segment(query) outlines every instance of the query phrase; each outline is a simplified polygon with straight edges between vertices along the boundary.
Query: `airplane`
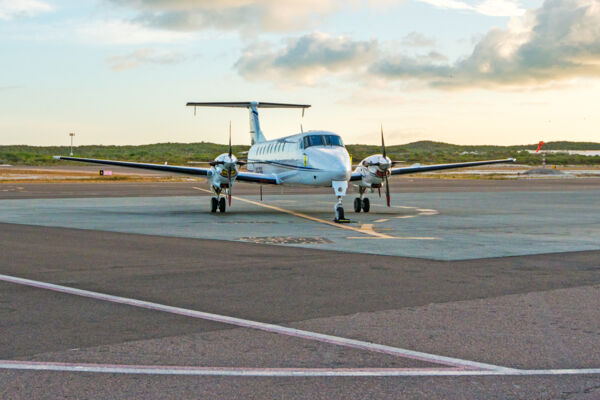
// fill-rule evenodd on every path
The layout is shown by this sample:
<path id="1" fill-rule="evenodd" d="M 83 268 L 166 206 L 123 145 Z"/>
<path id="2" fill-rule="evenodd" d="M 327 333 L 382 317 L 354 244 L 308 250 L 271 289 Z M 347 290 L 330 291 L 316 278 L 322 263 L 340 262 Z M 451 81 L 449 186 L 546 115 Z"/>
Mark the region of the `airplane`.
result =
<path id="1" fill-rule="evenodd" d="M 388 180 L 389 176 L 503 163 L 515 163 L 514 158 L 448 164 L 426 165 L 415 164 L 411 166 L 394 168 L 398 161 L 393 161 L 387 156 L 383 135 L 383 128 L 381 128 L 381 154 L 372 155 L 361 161 L 354 171 L 352 171 L 351 159 L 340 135 L 330 131 L 312 130 L 267 141 L 260 127 L 258 108 L 295 108 L 304 110 L 311 106 L 306 104 L 273 103 L 252 101 L 250 102 L 188 102 L 185 106 L 194 107 L 194 114 L 197 107 L 222 107 L 245 108 L 249 111 L 251 146 L 246 161 L 239 160 L 232 154 L 230 125 L 229 150 L 208 163 L 210 168 L 154 164 L 60 156 L 54 156 L 54 159 L 163 171 L 172 173 L 206 177 L 213 195 L 211 199 L 211 212 L 219 211 L 223 214 L 226 210 L 226 196 L 230 207 L 233 187 L 237 181 L 253 183 L 261 185 L 300 185 L 332 188 L 337 199 L 334 209 L 335 216 L 334 221 L 339 223 L 350 222 L 344 215 L 343 201 L 350 181 L 358 188 L 358 196 L 354 201 L 354 211 L 368 213 L 370 209 L 370 200 L 365 195 L 366 191 L 385 187 L 387 206 L 390 206 L 390 188 Z M 238 168 L 244 165 L 247 171 L 242 171 Z"/>

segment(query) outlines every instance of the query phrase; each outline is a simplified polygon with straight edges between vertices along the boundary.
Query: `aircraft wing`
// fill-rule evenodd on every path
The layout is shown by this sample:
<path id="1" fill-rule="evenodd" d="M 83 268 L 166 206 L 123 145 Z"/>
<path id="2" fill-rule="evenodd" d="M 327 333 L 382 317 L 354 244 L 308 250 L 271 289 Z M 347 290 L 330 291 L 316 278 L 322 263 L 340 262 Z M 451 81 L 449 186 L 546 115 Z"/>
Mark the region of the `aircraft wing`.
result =
<path id="1" fill-rule="evenodd" d="M 107 160 L 83 158 L 60 156 L 54 156 L 55 159 L 62 160 L 74 161 L 108 165 L 151 170 L 191 175 L 208 176 L 212 174 L 212 170 L 205 168 L 188 167 L 180 166 L 175 166 L 159 164 L 152 164 L 132 162 Z"/>
<path id="2" fill-rule="evenodd" d="M 393 168 L 390 171 L 391 175 L 411 174 L 416 173 L 425 172 L 448 169 L 461 168 L 485 165 L 494 164 L 509 163 L 513 163 L 517 160 L 513 158 L 507 158 L 509 159 L 494 160 L 490 160 L 470 162 L 459 163 L 445 164 L 429 165 L 423 166 L 419 165 L 415 165 L 407 167 Z"/>
<path id="3" fill-rule="evenodd" d="M 424 166 L 418 165 L 414 165 L 407 167 L 394 168 L 390 169 L 391 176 L 392 175 L 411 174 L 425 172 L 448 169 L 461 168 L 485 165 L 507 163 L 513 163 L 517 160 L 513 158 L 507 158 L 509 159 L 493 160 L 488 160 L 472 162 L 446 164 L 428 165 Z M 354 181 L 361 180 L 363 176 L 359 173 L 355 172 L 351 175 L 350 181 Z"/>
<path id="4" fill-rule="evenodd" d="M 238 172 L 237 176 L 236 181 L 240 181 L 252 183 L 267 184 L 271 184 L 276 185 L 280 184 L 275 175 L 270 175 L 257 173 L 243 172 Z"/>
<path id="5" fill-rule="evenodd" d="M 190 175 L 203 176 L 212 176 L 213 170 L 209 168 L 203 168 L 165 165 L 161 164 L 152 164 L 132 162 L 107 160 L 59 156 L 54 156 L 55 159 L 62 160 L 83 162 L 132 168 L 152 170 L 167 172 Z M 236 181 L 264 184 L 272 184 L 276 185 L 280 183 L 274 175 L 270 175 L 246 172 L 239 172 L 237 176 Z"/>

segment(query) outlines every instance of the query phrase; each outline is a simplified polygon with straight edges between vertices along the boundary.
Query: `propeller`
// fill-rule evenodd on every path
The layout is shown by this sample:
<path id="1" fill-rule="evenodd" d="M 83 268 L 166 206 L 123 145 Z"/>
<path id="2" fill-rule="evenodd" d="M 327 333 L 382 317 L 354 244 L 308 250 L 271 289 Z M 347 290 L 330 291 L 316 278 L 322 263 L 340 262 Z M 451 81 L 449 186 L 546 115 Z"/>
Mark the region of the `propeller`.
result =
<path id="1" fill-rule="evenodd" d="M 387 206 L 390 207 L 391 205 L 391 200 L 389 184 L 388 179 L 388 170 L 389 166 L 387 166 L 384 170 L 384 177 L 386 189 L 386 198 Z M 382 152 L 383 158 L 387 161 L 385 144 L 384 141 L 384 137 L 382 125 L 381 126 L 381 132 Z"/>
<path id="2" fill-rule="evenodd" d="M 228 206 L 231 207 L 231 201 L 232 181 L 232 168 L 234 168 L 230 165 L 228 169 L 228 178 L 229 182 L 228 191 Z M 230 120 L 229 127 L 229 145 L 228 152 L 229 160 L 231 161 L 232 154 L 231 135 L 231 122 Z"/>

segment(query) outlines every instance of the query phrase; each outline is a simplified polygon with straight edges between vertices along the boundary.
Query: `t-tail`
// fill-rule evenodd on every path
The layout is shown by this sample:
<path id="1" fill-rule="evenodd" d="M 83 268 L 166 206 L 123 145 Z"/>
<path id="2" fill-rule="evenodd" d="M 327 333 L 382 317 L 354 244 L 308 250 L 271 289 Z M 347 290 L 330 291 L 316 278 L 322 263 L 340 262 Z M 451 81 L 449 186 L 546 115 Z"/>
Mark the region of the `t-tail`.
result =
<path id="1" fill-rule="evenodd" d="M 195 107 L 224 107 L 247 108 L 249 111 L 249 117 L 251 141 L 252 146 L 253 144 L 267 141 L 260 127 L 258 112 L 257 108 L 301 108 L 304 113 L 304 109 L 311 107 L 310 105 L 300 104 L 275 103 L 255 102 L 189 102 L 185 105 Z"/>

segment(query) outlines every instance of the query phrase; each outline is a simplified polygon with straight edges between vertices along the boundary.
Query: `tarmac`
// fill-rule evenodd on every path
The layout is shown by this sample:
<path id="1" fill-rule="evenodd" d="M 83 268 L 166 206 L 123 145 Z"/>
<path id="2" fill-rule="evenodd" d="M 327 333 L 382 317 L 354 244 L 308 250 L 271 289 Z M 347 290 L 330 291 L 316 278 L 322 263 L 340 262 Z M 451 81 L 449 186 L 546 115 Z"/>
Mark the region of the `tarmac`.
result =
<path id="1" fill-rule="evenodd" d="M 266 189 L 261 203 L 255 186 L 237 185 L 232 208 L 223 214 L 210 214 L 204 183 L 138 183 L 0 184 L 0 398 L 417 398 L 453 398 L 592 399 L 600 397 L 600 227 L 600 180 L 591 179 L 494 181 L 417 179 L 393 181 L 392 207 L 388 209 L 376 194 L 370 195 L 374 207 L 369 214 L 351 212 L 352 194 L 346 200 L 347 214 L 355 223 L 339 226 L 331 223 L 334 199 L 326 190 Z"/>

